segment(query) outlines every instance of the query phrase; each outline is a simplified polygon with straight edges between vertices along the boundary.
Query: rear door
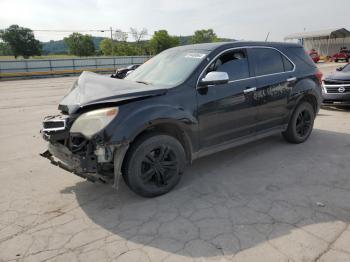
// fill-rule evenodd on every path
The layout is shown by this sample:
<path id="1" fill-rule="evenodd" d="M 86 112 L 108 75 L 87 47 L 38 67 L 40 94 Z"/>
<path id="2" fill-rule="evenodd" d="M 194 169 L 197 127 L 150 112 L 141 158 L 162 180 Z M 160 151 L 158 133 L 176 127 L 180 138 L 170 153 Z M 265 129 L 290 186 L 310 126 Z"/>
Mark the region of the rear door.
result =
<path id="1" fill-rule="evenodd" d="M 287 108 L 289 95 L 296 81 L 293 71 L 294 71 L 294 64 L 283 54 L 275 48 L 263 47 L 254 47 L 248 49 L 248 53 L 251 60 L 252 67 L 256 78 L 256 90 L 254 94 L 254 100 L 257 108 L 256 125 L 256 131 L 258 132 L 271 129 L 284 124 L 289 114 L 289 109 Z"/>

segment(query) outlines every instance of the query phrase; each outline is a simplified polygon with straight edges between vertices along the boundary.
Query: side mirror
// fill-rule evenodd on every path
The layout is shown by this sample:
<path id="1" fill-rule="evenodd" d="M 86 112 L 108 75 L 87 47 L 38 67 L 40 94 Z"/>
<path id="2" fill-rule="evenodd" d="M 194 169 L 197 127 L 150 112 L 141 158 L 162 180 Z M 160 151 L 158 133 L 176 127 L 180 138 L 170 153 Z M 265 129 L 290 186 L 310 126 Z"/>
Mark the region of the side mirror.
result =
<path id="1" fill-rule="evenodd" d="M 342 71 L 343 69 L 343 67 L 340 67 L 336 68 L 336 71 Z"/>
<path id="2" fill-rule="evenodd" d="M 218 72 L 212 71 L 214 72 L 210 72 L 199 82 L 199 86 L 217 85 L 229 83 L 229 77 L 227 73 L 225 72 Z"/>

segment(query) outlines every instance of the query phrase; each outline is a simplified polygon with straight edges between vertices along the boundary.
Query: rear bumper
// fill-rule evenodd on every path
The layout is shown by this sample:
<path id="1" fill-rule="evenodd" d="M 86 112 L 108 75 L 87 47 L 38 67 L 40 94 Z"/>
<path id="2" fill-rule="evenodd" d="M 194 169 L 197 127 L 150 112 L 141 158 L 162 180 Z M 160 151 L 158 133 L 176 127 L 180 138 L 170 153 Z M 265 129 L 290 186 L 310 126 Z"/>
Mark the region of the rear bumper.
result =
<path id="1" fill-rule="evenodd" d="M 324 93 L 322 94 L 323 98 L 323 103 L 321 104 L 325 106 L 330 105 L 350 105 L 350 93 L 346 93 L 342 94 L 338 93 L 334 94 Z"/>

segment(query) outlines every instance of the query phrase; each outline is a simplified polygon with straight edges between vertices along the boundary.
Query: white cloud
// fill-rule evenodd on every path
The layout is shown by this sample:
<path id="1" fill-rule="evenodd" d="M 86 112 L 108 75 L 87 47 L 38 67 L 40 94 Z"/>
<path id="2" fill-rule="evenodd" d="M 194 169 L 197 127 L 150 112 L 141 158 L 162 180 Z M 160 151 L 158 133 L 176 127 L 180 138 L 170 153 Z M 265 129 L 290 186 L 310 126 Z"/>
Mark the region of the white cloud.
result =
<path id="1" fill-rule="evenodd" d="M 222 37 L 252 40 L 264 40 L 266 35 L 270 30 L 270 40 L 282 40 L 285 35 L 305 30 L 315 30 L 340 27 L 350 27 L 349 14 L 350 0 L 311 0 L 307 1 L 301 0 L 249 0 L 241 1 L 207 0 L 196 1 L 192 0 L 136 0 L 127 2 L 119 0 L 69 0 L 0 0 L 0 27 L 4 28 L 12 24 L 17 24 L 34 29 L 59 29 L 70 30 L 107 29 L 111 26 L 126 31 L 131 27 L 141 28 L 146 27 L 151 32 L 161 29 L 167 29 L 171 34 L 186 35 L 192 34 L 196 29 L 211 28 Z M 39 33 L 35 35 L 41 40 L 46 41 L 50 39 L 60 39 L 68 33 Z M 108 32 L 107 33 L 94 34 L 108 36 Z"/>

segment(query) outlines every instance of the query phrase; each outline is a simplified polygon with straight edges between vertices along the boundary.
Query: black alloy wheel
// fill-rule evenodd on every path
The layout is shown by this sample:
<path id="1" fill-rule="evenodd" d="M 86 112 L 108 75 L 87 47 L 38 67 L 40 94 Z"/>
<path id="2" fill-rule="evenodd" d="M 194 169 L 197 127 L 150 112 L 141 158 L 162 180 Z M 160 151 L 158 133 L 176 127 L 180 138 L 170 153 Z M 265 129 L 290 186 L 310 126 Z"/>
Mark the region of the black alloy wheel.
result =
<path id="1" fill-rule="evenodd" d="M 168 192 L 177 185 L 184 170 L 186 160 L 185 151 L 181 143 L 175 138 L 165 134 L 155 133 L 140 136 L 131 146 L 125 158 L 122 171 L 125 182 L 129 186 L 131 190 L 140 195 L 146 197 L 154 197 L 164 194 Z"/>
<path id="2" fill-rule="evenodd" d="M 171 179 L 177 174 L 179 166 L 178 165 L 178 161 L 176 155 L 173 150 L 168 146 L 164 145 L 160 145 L 149 152 L 144 158 L 141 165 L 141 172 L 140 176 L 145 185 L 152 184 L 158 187 L 162 187 L 166 186 Z"/>
<path id="3" fill-rule="evenodd" d="M 302 138 L 309 133 L 311 126 L 311 116 L 309 111 L 308 110 L 304 110 L 300 112 L 297 118 L 296 125 L 296 131 L 299 137 Z"/>
<path id="4" fill-rule="evenodd" d="M 311 133 L 313 128 L 314 121 L 315 115 L 315 111 L 313 107 L 310 103 L 305 101 L 299 104 L 293 113 L 291 117 L 286 131 L 282 133 L 283 137 L 290 143 L 301 143 L 307 140 Z"/>

